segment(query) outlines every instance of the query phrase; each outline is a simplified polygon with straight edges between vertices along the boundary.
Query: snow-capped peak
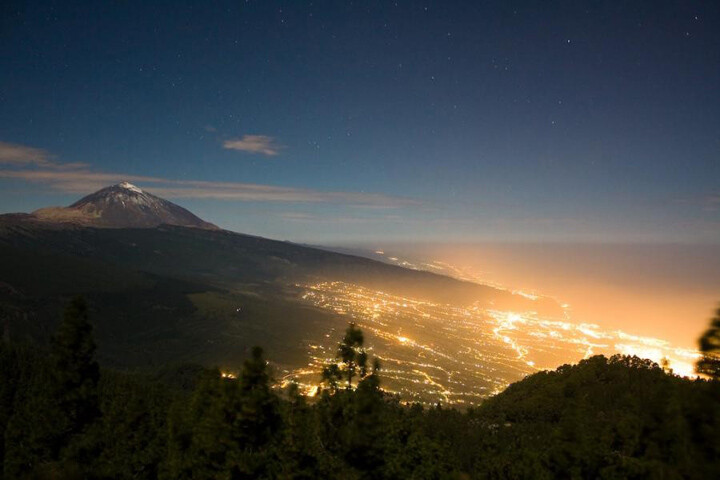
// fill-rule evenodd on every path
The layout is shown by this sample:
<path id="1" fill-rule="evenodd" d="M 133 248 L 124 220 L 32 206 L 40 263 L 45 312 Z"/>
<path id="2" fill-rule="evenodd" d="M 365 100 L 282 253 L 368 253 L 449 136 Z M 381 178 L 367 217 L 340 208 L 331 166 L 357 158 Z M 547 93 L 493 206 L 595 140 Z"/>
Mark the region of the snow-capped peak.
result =
<path id="1" fill-rule="evenodd" d="M 84 197 L 66 208 L 61 207 L 39 210 L 33 213 L 37 219 L 58 222 L 67 222 L 103 228 L 153 228 L 163 224 L 212 229 L 217 229 L 216 226 L 204 221 L 180 206 L 144 191 L 128 182 L 123 182 L 104 188 Z"/>
<path id="2" fill-rule="evenodd" d="M 128 182 L 124 181 L 120 183 L 119 182 L 118 186 L 125 189 L 138 193 L 144 193 L 141 189 L 134 185 Z"/>

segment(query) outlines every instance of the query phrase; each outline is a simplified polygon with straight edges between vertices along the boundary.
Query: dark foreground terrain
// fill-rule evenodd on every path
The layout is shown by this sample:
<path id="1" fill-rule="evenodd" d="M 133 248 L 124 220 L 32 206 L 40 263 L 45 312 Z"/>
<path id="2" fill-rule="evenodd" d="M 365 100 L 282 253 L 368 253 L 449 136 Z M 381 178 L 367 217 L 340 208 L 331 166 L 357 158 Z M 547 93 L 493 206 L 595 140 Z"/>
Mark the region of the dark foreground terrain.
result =
<path id="1" fill-rule="evenodd" d="M 292 386 L 283 392 L 270 389 L 271 373 L 260 349 L 254 349 L 238 378 L 191 364 L 146 375 L 99 369 L 85 302 L 77 299 L 69 307 L 48 351 L 32 346 L 3 343 L 0 349 L 0 450 L 3 478 L 340 478 L 344 479 L 463 478 L 720 478 L 720 383 L 685 379 L 668 374 L 653 363 L 633 357 L 592 357 L 577 364 L 530 376 L 479 406 L 465 411 L 409 405 L 382 392 L 382 371 L 376 363 L 371 370 L 360 331 L 350 328 L 339 345 L 339 369 L 324 372 L 326 388 L 312 399 L 300 396 Z"/>

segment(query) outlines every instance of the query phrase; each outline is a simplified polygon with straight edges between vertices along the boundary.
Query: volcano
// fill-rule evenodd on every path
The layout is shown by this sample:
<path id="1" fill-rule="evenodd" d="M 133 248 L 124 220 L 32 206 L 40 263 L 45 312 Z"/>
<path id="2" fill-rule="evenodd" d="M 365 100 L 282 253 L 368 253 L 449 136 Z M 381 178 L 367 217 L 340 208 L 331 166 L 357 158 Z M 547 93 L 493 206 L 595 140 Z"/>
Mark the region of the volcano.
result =
<path id="1" fill-rule="evenodd" d="M 163 225 L 171 225 L 216 230 L 218 227 L 201 219 L 181 206 L 153 195 L 128 182 L 123 182 L 102 189 L 79 200 L 68 207 L 52 207 L 42 208 L 30 214 L 28 219 L 48 223 L 72 224 L 102 228 L 151 228 Z"/>

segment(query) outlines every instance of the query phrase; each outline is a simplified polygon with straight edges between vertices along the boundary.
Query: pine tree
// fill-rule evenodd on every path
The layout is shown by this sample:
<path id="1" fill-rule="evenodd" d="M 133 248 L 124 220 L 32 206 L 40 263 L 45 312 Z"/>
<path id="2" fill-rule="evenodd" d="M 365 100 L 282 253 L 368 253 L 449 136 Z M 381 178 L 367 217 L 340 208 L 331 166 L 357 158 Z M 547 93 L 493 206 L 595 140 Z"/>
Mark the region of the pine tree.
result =
<path id="1" fill-rule="evenodd" d="M 360 381 L 353 397 L 351 419 L 347 429 L 345 459 L 349 464 L 360 471 L 362 478 L 374 479 L 383 477 L 385 462 L 384 453 L 384 443 L 388 426 L 383 418 L 385 407 L 382 390 L 380 390 L 379 365 L 377 359 L 374 363 L 374 372 Z"/>
<path id="2" fill-rule="evenodd" d="M 335 363 L 323 368 L 322 375 L 322 382 L 328 385 L 332 392 L 336 394 L 338 383 L 342 378 L 342 373 L 336 363 Z"/>
<path id="3" fill-rule="evenodd" d="M 284 424 L 280 460 L 280 478 L 303 480 L 328 477 L 321 472 L 316 454 L 320 449 L 316 439 L 316 431 L 313 424 L 314 419 L 305 397 L 300 392 L 297 383 L 292 382 L 287 389 L 288 401 L 282 403 Z"/>
<path id="4" fill-rule="evenodd" d="M 263 357 L 263 349 L 257 346 L 252 349 L 251 359 L 245 361 L 243 370 L 240 376 L 239 382 L 242 407 L 237 419 L 237 424 L 244 444 L 253 448 L 258 448 L 267 443 L 275 434 L 278 430 L 281 422 L 278 406 L 278 398 L 271 390 L 270 384 L 271 378 L 268 369 L 267 363 Z"/>
<path id="5" fill-rule="evenodd" d="M 158 478 L 158 464 L 166 456 L 168 404 L 174 399 L 171 391 L 161 384 L 150 381 L 142 375 L 130 374 L 121 374 L 110 371 L 103 371 L 98 389 L 102 414 L 101 420 L 93 424 L 86 435 L 88 443 L 96 443 L 99 447 L 91 465 L 93 475 L 102 478 L 122 479 L 141 478 Z"/>
<path id="6" fill-rule="evenodd" d="M 13 409 L 14 398 L 16 393 L 18 380 L 18 370 L 16 366 L 17 362 L 15 352 L 11 351 L 7 346 L 0 342 L 0 379 L 3 379 L 0 383 L 0 466 L 3 464 L 5 456 L 5 443 L 4 438 L 8 420 L 10 419 Z"/>
<path id="7" fill-rule="evenodd" d="M 273 447 L 282 427 L 282 419 L 280 415 L 279 399 L 271 389 L 271 378 L 267 363 L 263 356 L 263 349 L 257 346 L 252 349 L 251 358 L 245 361 L 238 382 L 239 403 L 232 415 L 232 438 L 239 448 L 230 449 L 228 461 L 230 478 L 264 478 L 274 476 L 272 472 L 278 469 L 276 451 Z"/>
<path id="8" fill-rule="evenodd" d="M 352 384 L 352 380 L 356 375 L 357 369 L 360 369 L 361 378 L 366 374 L 367 362 L 367 355 L 363 348 L 364 339 L 362 331 L 356 327 L 355 323 L 350 323 L 346 331 L 343 339 L 339 345 L 338 352 L 338 356 L 344 364 L 345 374 L 347 381 L 347 387 L 351 388 Z"/>
<path id="9" fill-rule="evenodd" d="M 5 436 L 7 451 L 4 468 L 6 475 L 13 477 L 29 475 L 45 475 L 68 476 L 74 472 L 78 474 L 81 466 L 88 464 L 93 454 L 93 446 L 88 444 L 83 434 L 99 415 L 97 384 L 99 379 L 99 367 L 94 359 L 95 347 L 85 301 L 79 297 L 72 300 L 65 310 L 62 322 L 52 340 L 50 361 L 38 358 L 28 365 L 19 381 L 22 386 L 16 394 L 13 414 L 9 421 Z"/>
<path id="10" fill-rule="evenodd" d="M 100 375 L 98 364 L 94 358 L 96 347 L 92 333 L 92 326 L 89 321 L 87 304 L 82 297 L 75 297 L 65 309 L 62 323 L 52 340 L 52 357 L 54 365 L 54 384 L 57 403 L 65 418 L 65 432 L 61 440 L 63 444 L 73 435 L 80 433 L 97 418 L 99 412 L 97 387 Z"/>
<path id="11" fill-rule="evenodd" d="M 168 455 L 161 472 L 161 478 L 174 479 L 209 478 L 221 478 L 227 469 L 227 451 L 238 446 L 232 441 L 230 413 L 237 407 L 236 380 L 228 378 L 223 378 L 217 369 L 203 375 L 189 401 L 176 402 L 170 409 L 168 416 Z"/>
<path id="12" fill-rule="evenodd" d="M 261 348 L 254 347 L 250 359 L 246 361 L 239 379 L 223 377 L 217 370 L 208 374 L 195 391 L 188 406 L 176 405 L 171 412 L 169 420 L 169 440 L 168 457 L 162 470 L 163 478 L 264 478 L 273 467 L 273 442 L 278 438 L 282 425 L 278 399 L 270 387 L 271 378 Z"/>
<path id="13" fill-rule="evenodd" d="M 713 379 L 720 380 L 720 308 L 718 308 L 714 316 L 711 320 L 710 326 L 701 337 L 699 341 L 700 350 L 702 354 L 702 358 L 697 362 L 696 369 L 698 373 L 706 375 Z"/>
<path id="14" fill-rule="evenodd" d="M 17 351 L 15 390 L 11 410 L 4 436 L 5 454 L 3 468 L 4 478 L 23 478 L 35 473 L 44 466 L 57 460 L 58 442 L 64 422 L 61 423 L 62 413 L 57 406 L 51 386 L 53 377 L 50 363 L 28 351 Z"/>

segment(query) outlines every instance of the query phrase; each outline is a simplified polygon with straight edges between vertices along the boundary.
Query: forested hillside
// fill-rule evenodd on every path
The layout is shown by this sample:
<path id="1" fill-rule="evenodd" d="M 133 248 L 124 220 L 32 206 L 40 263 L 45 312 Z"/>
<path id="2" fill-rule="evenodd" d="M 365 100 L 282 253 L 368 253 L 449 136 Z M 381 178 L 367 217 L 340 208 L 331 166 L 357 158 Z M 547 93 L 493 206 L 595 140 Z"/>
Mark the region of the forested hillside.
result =
<path id="1" fill-rule="evenodd" d="M 574 365 L 532 375 L 474 409 L 461 411 L 440 406 L 428 409 L 403 403 L 402 399 L 382 393 L 382 367 L 364 351 L 362 333 L 351 325 L 338 347 L 339 368 L 324 372 L 325 389 L 312 399 L 300 396 L 292 385 L 282 392 L 269 388 L 272 374 L 260 348 L 254 349 L 238 378 L 210 369 L 188 365 L 146 376 L 99 369 L 86 306 L 78 298 L 69 307 L 48 352 L 34 346 L 3 344 L 0 348 L 0 454 L 5 478 L 329 478 L 717 478 L 720 473 L 720 385 L 716 382 L 683 379 L 668 374 L 653 363 L 633 357 L 593 357 Z"/>

